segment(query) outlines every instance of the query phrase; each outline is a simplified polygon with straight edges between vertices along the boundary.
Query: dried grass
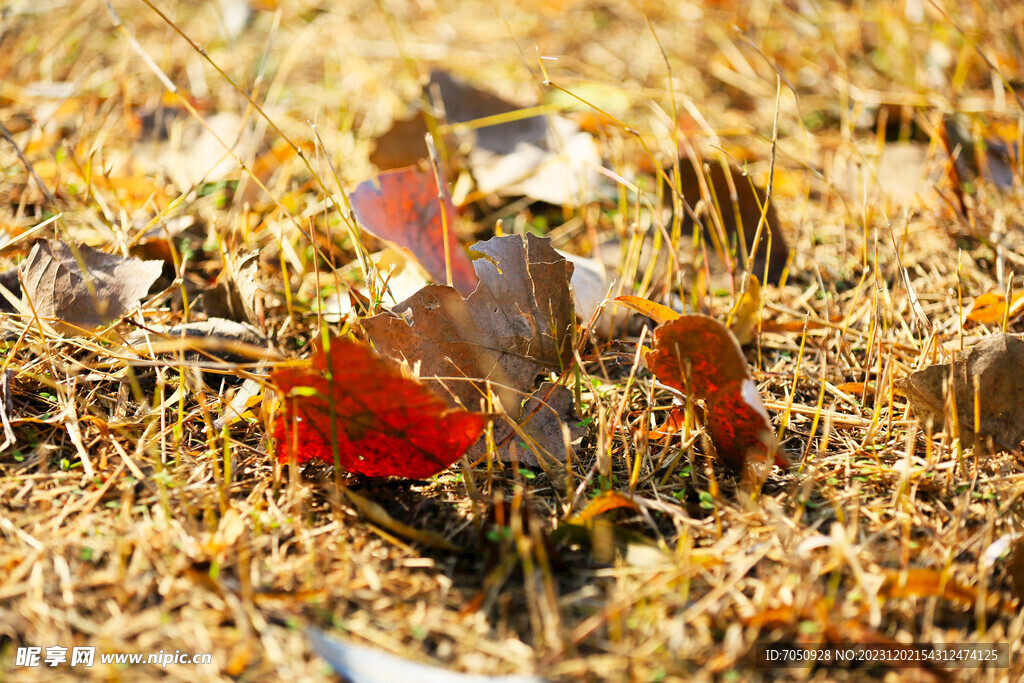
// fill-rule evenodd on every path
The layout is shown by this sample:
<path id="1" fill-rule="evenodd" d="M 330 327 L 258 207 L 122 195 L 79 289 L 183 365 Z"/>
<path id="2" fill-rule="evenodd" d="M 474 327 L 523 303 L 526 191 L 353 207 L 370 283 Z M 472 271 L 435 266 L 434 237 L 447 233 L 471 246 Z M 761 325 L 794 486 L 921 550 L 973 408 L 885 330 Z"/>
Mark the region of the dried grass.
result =
<path id="1" fill-rule="evenodd" d="M 651 3 L 645 16 L 633 3 L 350 3 L 328 8 L 301 0 L 258 2 L 250 27 L 233 40 L 224 39 L 215 3 L 178 3 L 165 8 L 176 23 L 297 142 L 328 189 L 368 179 L 370 141 L 404 112 L 429 64 L 450 69 L 510 98 L 543 95 L 536 54 L 545 55 L 551 80 L 573 92 L 593 83 L 664 164 L 674 148 L 671 97 L 692 146 L 717 145 L 766 181 L 777 109 L 779 122 L 773 200 L 794 253 L 788 285 L 765 289 L 765 315 L 828 322 L 797 333 L 764 333 L 752 355 L 761 390 L 798 468 L 772 477 L 753 501 L 703 458 L 700 438 L 682 450 L 649 441 L 651 412 L 664 416 L 672 398 L 643 378 L 626 382 L 636 349 L 630 343 L 588 354 L 582 367 L 583 405 L 593 429 L 566 483 L 501 468 L 453 469 L 432 481 L 359 487 L 398 520 L 442 534 L 465 552 L 435 551 L 397 537 L 339 498 L 330 473 L 312 468 L 300 477 L 275 464 L 265 439 L 270 405 L 223 430 L 216 423 L 238 382 L 257 366 L 190 357 L 128 353 L 119 338 L 129 327 L 70 338 L 15 314 L 4 316 L 3 393 L 16 444 L 0 452 L 0 662 L 10 680 L 35 680 L 44 670 L 13 667 L 17 646 L 92 645 L 105 652 L 213 652 L 213 665 L 90 669 L 97 679 L 322 680 L 328 673 L 301 633 L 307 623 L 395 654 L 472 673 L 536 672 L 555 679 L 769 679 L 779 673 L 754 668 L 752 643 L 824 637 L 1011 644 L 1012 669 L 986 673 L 986 680 L 1019 680 L 1024 623 L 1004 559 L 989 565 L 982 554 L 996 538 L 1021 531 L 1024 461 L 1016 454 L 961 449 L 951 434 L 927 435 L 890 383 L 990 329 L 961 329 L 966 302 L 985 291 L 1004 291 L 1020 268 L 1021 180 L 1007 193 L 979 181 L 960 215 L 934 132 L 944 112 L 968 112 L 1019 144 L 1022 118 L 1013 91 L 992 72 L 958 28 L 1009 77 L 1020 74 L 1024 13 L 1010 0 L 950 6 L 945 18 L 928 3 Z M 33 234 L 110 245 L 124 254 L 144 228 L 191 215 L 202 230 L 177 280 L 134 319 L 145 326 L 182 320 L 182 293 L 191 298 L 221 267 L 220 251 L 260 248 L 276 349 L 297 358 L 317 331 L 315 300 L 324 283 L 355 276 L 353 244 L 301 158 L 286 159 L 244 205 L 210 189 L 182 193 L 152 169 L 157 147 L 136 142 L 132 111 L 174 101 L 96 2 L 43 10 L 15 1 L 0 18 L 0 118 L 58 202 L 61 216 Z M 117 4 L 126 29 L 205 117 L 224 110 L 246 116 L 266 144 L 281 139 L 172 28 L 141 3 Z M 4 267 L 24 256 L 27 240 L 6 242 L 45 220 L 44 195 L 7 142 L 0 143 Z M 551 531 L 603 487 L 634 493 L 637 510 L 613 512 L 588 535 L 550 544 Z M 568 214 L 557 246 L 586 250 L 589 229 L 627 234 L 640 211 L 625 192 L 616 211 Z M 605 151 L 617 173 L 629 176 L 643 157 L 637 139 L 613 126 L 603 129 Z M 923 166 L 894 167 L 877 110 L 884 110 L 897 138 L 922 142 Z M 943 585 L 914 596 L 899 588 L 901 571 L 934 569 Z M 724 318 L 733 297 L 712 290 L 696 301 Z M 790 678 L 856 680 L 865 672 L 793 672 Z M 875 382 L 879 391 L 858 396 L 836 388 L 844 382 Z M 478 529 L 489 517 L 507 522 L 505 537 Z M 932 178 L 908 189 L 896 186 L 918 171 Z M 248 169 L 257 164 L 257 145 L 238 155 Z M 532 217 L 523 211 L 505 225 L 523 230 Z M 310 232 L 322 254 L 315 277 Z M 776 65 L 787 79 L 777 97 Z"/>

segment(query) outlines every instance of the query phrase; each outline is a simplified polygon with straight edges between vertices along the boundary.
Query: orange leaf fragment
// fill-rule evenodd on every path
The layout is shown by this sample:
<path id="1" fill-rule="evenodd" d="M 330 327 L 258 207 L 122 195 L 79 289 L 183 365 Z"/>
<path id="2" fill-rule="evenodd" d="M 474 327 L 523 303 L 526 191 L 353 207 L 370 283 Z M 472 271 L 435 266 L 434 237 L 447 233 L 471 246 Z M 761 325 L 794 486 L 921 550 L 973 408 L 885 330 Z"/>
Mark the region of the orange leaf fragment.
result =
<path id="1" fill-rule="evenodd" d="M 402 375 L 400 371 L 377 358 L 367 346 L 341 338 L 332 338 L 327 352 L 317 343 L 310 367 L 277 369 L 270 378 L 284 399 L 284 413 L 276 422 L 274 433 L 282 463 L 294 460 L 300 463 L 315 459 L 328 463 L 335 462 L 335 445 L 339 464 L 347 471 L 373 477 L 397 476 L 411 478 L 428 477 L 445 469 L 463 454 L 479 437 L 485 424 L 485 416 L 458 408 L 449 408 L 446 402 L 423 385 Z"/>
<path id="2" fill-rule="evenodd" d="M 624 295 L 614 298 L 614 303 L 624 306 L 642 314 L 652 319 L 656 323 L 661 324 L 679 318 L 680 314 L 666 306 L 640 297 L 629 295 Z"/>
<path id="3" fill-rule="evenodd" d="M 654 348 L 646 356 L 648 367 L 664 383 L 704 401 L 708 412 L 708 430 L 717 451 L 728 466 L 762 483 L 772 460 L 783 466 L 788 464 L 785 457 L 779 450 L 768 415 L 738 343 L 728 328 L 710 317 L 698 315 L 686 315 L 661 325 L 654 331 Z"/>
<path id="4" fill-rule="evenodd" d="M 904 570 L 885 570 L 883 583 L 879 594 L 889 599 L 923 598 L 938 597 L 970 607 L 974 607 L 981 597 L 975 587 L 962 583 L 941 570 L 929 568 L 915 568 Z M 998 596 L 990 593 L 987 597 L 986 606 L 991 609 L 999 609 L 1007 613 L 1016 615 L 1017 611 L 1007 602 L 1000 600 Z"/>
<path id="5" fill-rule="evenodd" d="M 611 510 L 621 508 L 639 509 L 636 503 L 629 497 L 615 491 L 608 490 L 593 498 L 582 511 L 567 521 L 571 524 L 587 524 L 600 515 Z"/>
<path id="6" fill-rule="evenodd" d="M 1008 313 L 1006 298 L 1002 293 L 989 292 L 979 296 L 974 300 L 966 317 L 970 321 L 981 324 L 1001 323 L 1005 317 L 1013 319 L 1019 316 L 1024 309 L 1024 292 L 1018 292 L 1012 295 Z"/>
<path id="7" fill-rule="evenodd" d="M 381 173 L 377 179 L 361 183 L 350 196 L 351 205 L 358 221 L 372 234 L 409 250 L 437 282 L 447 284 L 447 260 L 450 264 L 452 284 L 461 295 L 467 296 L 475 289 L 478 279 L 471 260 L 462 248 L 454 229 L 456 214 L 446 190 L 444 194 L 445 215 L 442 219 L 437 184 L 433 173 L 420 171 L 413 166 Z M 445 247 L 447 241 L 447 257 Z"/>
<path id="8" fill-rule="evenodd" d="M 874 383 L 854 382 L 846 382 L 836 386 L 837 390 L 847 394 L 859 396 L 873 396 L 876 389 Z"/>
<path id="9" fill-rule="evenodd" d="M 670 413 L 668 418 L 660 428 L 649 432 L 649 438 L 666 441 L 673 435 L 682 429 L 685 421 L 685 411 L 680 408 L 674 408 Z"/>

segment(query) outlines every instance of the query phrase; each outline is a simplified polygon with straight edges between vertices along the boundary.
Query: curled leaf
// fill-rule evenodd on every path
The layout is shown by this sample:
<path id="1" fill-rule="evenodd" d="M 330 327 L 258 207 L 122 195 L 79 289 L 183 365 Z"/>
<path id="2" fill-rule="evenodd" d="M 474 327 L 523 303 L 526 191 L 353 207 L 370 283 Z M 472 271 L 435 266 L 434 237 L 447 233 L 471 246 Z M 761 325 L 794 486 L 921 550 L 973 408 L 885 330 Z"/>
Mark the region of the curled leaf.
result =
<path id="1" fill-rule="evenodd" d="M 662 324 L 654 332 L 654 348 L 646 356 L 648 367 L 664 383 L 704 401 L 708 412 L 707 427 L 718 454 L 733 469 L 762 483 L 773 459 L 781 464 L 786 461 L 779 451 L 769 417 L 736 339 L 724 325 L 707 316 L 687 315 Z"/>

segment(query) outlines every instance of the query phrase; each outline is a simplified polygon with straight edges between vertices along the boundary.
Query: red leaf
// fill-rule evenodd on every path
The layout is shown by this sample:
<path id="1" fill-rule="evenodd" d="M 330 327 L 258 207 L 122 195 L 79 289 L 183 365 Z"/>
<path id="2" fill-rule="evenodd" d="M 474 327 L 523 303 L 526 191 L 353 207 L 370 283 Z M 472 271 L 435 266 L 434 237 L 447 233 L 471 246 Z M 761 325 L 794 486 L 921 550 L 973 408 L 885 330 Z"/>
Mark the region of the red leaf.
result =
<path id="1" fill-rule="evenodd" d="M 327 463 L 334 463 L 332 443 L 336 442 L 339 462 L 345 470 L 367 476 L 428 477 L 447 468 L 477 440 L 485 423 L 485 416 L 460 409 L 449 409 L 446 402 L 425 387 L 379 359 L 366 346 L 341 338 L 333 338 L 326 354 L 318 343 L 309 368 L 280 368 L 271 374 L 271 380 L 284 399 L 284 414 L 278 418 L 274 432 L 281 462 L 319 459 Z"/>
<path id="2" fill-rule="evenodd" d="M 704 400 L 708 410 L 708 430 L 717 451 L 726 463 L 737 471 L 749 472 L 762 481 L 773 456 L 780 465 L 785 463 L 785 457 L 779 452 L 769 418 L 737 341 L 728 328 L 710 317 L 689 314 L 660 325 L 654 333 L 654 349 L 646 355 L 648 367 L 665 384 Z"/>
<path id="3" fill-rule="evenodd" d="M 372 234 L 409 250 L 437 282 L 447 284 L 444 231 L 448 232 L 448 251 L 453 285 L 464 297 L 472 293 L 478 281 L 472 262 L 461 246 L 454 230 L 456 215 L 449 196 L 445 190 L 445 220 L 442 221 L 436 181 L 433 174 L 409 167 L 381 173 L 377 179 L 361 183 L 350 196 L 351 205 L 358 221 Z"/>

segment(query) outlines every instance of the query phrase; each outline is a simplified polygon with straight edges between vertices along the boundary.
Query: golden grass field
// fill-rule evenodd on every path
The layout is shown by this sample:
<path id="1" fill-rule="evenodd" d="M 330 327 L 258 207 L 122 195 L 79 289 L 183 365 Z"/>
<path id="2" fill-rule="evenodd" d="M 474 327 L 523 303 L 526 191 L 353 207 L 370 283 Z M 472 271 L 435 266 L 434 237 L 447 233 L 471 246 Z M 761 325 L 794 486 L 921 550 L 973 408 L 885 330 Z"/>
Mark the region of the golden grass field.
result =
<path id="1" fill-rule="evenodd" d="M 352 644 L 465 673 L 534 675 L 551 680 L 1020 680 L 1024 673 L 1024 460 L 1020 451 L 966 438 L 955 420 L 931 427 L 912 411 L 896 381 L 996 333 L 1024 331 L 1015 306 L 982 319 L 971 307 L 980 295 L 1013 297 L 1024 272 L 1021 148 L 1024 135 L 1024 6 L 1012 0 L 628 2 L 624 0 L 314 2 L 310 0 L 8 2 L 0 8 L 0 271 L 16 272 L 37 239 L 53 239 L 164 262 L 160 283 L 115 325 L 84 330 L 11 309 L 0 322 L 0 680 L 333 680 L 305 634 L 310 625 Z M 278 405 L 267 368 L 305 360 L 323 332 L 359 335 L 358 314 L 342 321 L 323 302 L 362 282 L 361 257 L 383 246 L 353 229 L 341 198 L 374 175 L 375 140 L 414 110 L 431 69 L 441 69 L 507 100 L 563 116 L 591 133 L 614 188 L 609 198 L 562 207 L 473 195 L 456 229 L 467 244 L 496 234 L 540 234 L 564 251 L 587 258 L 612 239 L 620 243 L 616 290 L 728 320 L 743 289 L 743 273 L 689 239 L 660 246 L 689 273 L 660 286 L 635 265 L 640 233 L 671 219 L 672 198 L 655 179 L 685 152 L 767 191 L 790 254 L 782 284 L 762 286 L 745 355 L 792 469 L 773 468 L 762 490 L 752 491 L 712 458 L 692 402 L 683 436 L 660 437 L 674 397 L 638 363 L 651 332 L 619 326 L 604 338 L 581 331 L 575 364 L 562 378 L 575 393 L 585 434 L 565 472 L 465 460 L 427 480 L 364 480 L 321 466 L 280 465 L 269 437 Z M 172 344 L 162 350 L 126 346 L 132 331 L 205 319 L 197 299 L 249 250 L 256 250 L 264 356 L 235 355 L 225 364 Z M 755 644 L 796 641 L 848 645 L 911 643 L 1006 644 L 1010 667 L 981 670 L 939 666 L 785 669 L 758 668 Z M 212 653 L 210 664 L 18 666 L 18 648 L 95 646 L 98 653 Z M 577 516 L 609 490 L 629 501 L 619 509 Z M 976 412 L 1024 403 L 1024 396 L 976 396 Z"/>

